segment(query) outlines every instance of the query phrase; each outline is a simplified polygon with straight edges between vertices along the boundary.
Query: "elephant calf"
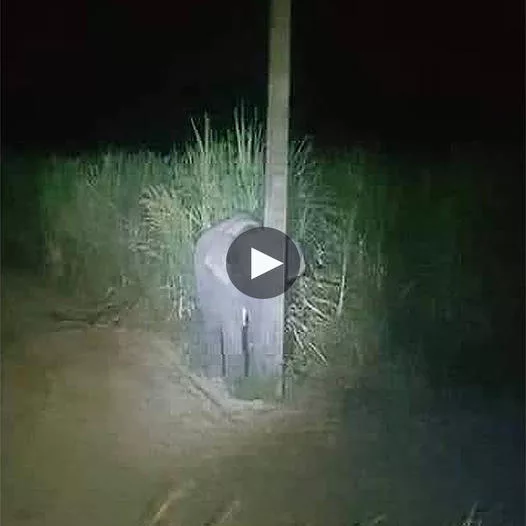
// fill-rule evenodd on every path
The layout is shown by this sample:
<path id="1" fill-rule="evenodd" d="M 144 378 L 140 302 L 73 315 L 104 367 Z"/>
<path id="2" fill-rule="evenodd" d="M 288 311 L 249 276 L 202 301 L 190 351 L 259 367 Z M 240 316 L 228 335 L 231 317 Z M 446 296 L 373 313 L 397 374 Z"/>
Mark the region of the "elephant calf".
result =
<path id="1" fill-rule="evenodd" d="M 247 214 L 238 214 L 214 225 L 202 233 L 197 242 L 194 257 L 194 266 L 197 295 L 197 301 L 200 317 L 199 327 L 202 342 L 201 349 L 202 354 L 199 366 L 209 377 L 224 376 L 232 379 L 253 374 L 257 363 L 258 341 L 261 337 L 264 321 L 263 310 L 264 300 L 248 296 L 239 290 L 232 282 L 227 271 L 227 254 L 231 245 L 238 236 L 252 229 L 261 227 L 260 223 Z M 235 264 L 238 255 L 230 253 L 229 258 L 229 271 L 234 272 L 240 267 Z M 299 274 L 287 279 L 294 279 L 304 271 L 305 265 L 300 251 L 300 267 Z"/>
<path id="2" fill-rule="evenodd" d="M 194 266 L 199 314 L 199 327 L 201 335 L 203 356 L 201 366 L 207 376 L 225 376 L 233 378 L 249 374 L 249 356 L 251 344 L 251 325 L 257 322 L 257 312 L 258 300 L 245 295 L 233 285 L 228 275 L 226 265 L 226 255 L 231 244 L 241 233 L 262 226 L 247 214 L 238 214 L 213 226 L 204 232 L 197 241 L 194 257 Z"/>

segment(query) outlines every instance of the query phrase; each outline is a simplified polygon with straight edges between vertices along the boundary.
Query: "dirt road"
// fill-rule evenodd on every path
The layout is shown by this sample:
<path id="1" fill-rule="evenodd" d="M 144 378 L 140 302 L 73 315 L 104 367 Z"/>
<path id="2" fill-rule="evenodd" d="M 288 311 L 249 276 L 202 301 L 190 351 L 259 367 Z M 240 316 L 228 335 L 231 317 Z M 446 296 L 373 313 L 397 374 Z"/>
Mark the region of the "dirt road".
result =
<path id="1" fill-rule="evenodd" d="M 350 390 L 343 406 L 318 405 L 301 413 L 280 411 L 265 414 L 240 408 L 211 390 L 224 410 L 244 418 L 232 421 L 208 398 L 199 393 L 179 367 L 175 346 L 159 334 L 107 327 L 58 329 L 44 315 L 53 301 L 48 290 L 20 281 L 3 289 L 2 378 L 2 524 L 9 526 L 118 526 L 161 525 L 326 526 L 380 524 L 427 526 L 460 524 L 475 503 L 483 525 L 524 525 L 524 410 L 510 401 L 484 398 L 481 393 L 467 393 L 444 400 L 397 388 Z"/>

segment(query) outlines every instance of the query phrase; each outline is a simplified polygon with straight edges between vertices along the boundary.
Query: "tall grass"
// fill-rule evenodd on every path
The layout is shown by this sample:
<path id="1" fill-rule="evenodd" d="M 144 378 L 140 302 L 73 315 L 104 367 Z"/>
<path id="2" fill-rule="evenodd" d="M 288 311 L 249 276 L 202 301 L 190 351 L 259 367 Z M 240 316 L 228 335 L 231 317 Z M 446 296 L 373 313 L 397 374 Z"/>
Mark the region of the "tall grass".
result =
<path id="1" fill-rule="evenodd" d="M 349 370 L 398 355 L 409 356 L 409 363 L 418 365 L 443 356 L 439 342 L 447 339 L 451 355 L 458 351 L 455 341 L 476 342 L 489 336 L 488 312 L 480 296 L 481 278 L 474 263 L 474 233 L 483 214 L 477 209 L 479 194 L 490 191 L 474 177 L 476 160 L 457 149 L 444 163 L 424 167 L 386 156 L 380 148 L 356 147 L 346 152 L 315 152 L 307 140 L 291 145 L 289 232 L 304 249 L 308 270 L 289 292 L 286 325 L 291 370 L 300 374 L 316 365 L 337 362 Z M 138 309 L 145 320 L 188 321 L 195 309 L 192 263 L 193 244 L 202 230 L 235 212 L 246 211 L 261 219 L 263 206 L 264 136 L 258 120 L 237 112 L 232 129 L 222 133 L 213 130 L 208 119 L 194 126 L 194 141 L 164 156 L 150 152 L 129 153 L 118 151 L 72 157 L 54 157 L 40 164 L 39 213 L 43 232 L 46 274 L 58 286 L 83 299 L 104 298 L 110 289 L 139 295 Z"/>
<path id="2" fill-rule="evenodd" d="M 59 286 L 74 291 L 79 297 L 97 297 L 110 287 L 121 287 L 138 279 L 144 270 L 144 260 L 141 256 L 143 215 L 138 203 L 144 189 L 148 184 L 167 179 L 162 161 L 154 154 L 146 152 L 137 154 L 109 153 L 87 157 L 67 158 L 52 158 L 42 178 L 41 197 L 42 222 L 44 226 L 46 269 Z"/>
<path id="3" fill-rule="evenodd" d="M 343 320 L 338 326 L 340 343 L 337 354 L 333 359 L 339 362 L 344 370 L 361 369 L 367 362 L 377 362 L 382 338 L 386 334 L 387 310 L 385 294 L 385 282 L 389 265 L 386 242 L 391 224 L 399 203 L 394 192 L 389 192 L 390 174 L 379 165 L 377 153 L 359 146 L 351 150 L 330 154 L 323 152 L 317 156 L 322 178 L 329 186 L 338 190 L 335 206 L 344 212 L 340 215 L 339 248 L 333 251 L 333 255 L 341 259 L 341 270 L 338 291 L 337 316 Z"/>
<path id="4" fill-rule="evenodd" d="M 344 253 L 346 289 L 344 305 L 345 318 L 340 327 L 344 350 L 340 344 L 334 360 L 343 361 L 344 369 L 362 369 L 369 364 L 375 369 L 400 365 L 404 376 L 413 374 L 444 384 L 480 377 L 487 362 L 498 364 L 490 347 L 496 343 L 492 298 L 488 294 L 488 259 L 496 233 L 491 230 L 495 214 L 490 205 L 496 199 L 492 174 L 499 170 L 511 171 L 506 163 L 497 162 L 474 145 L 453 145 L 449 156 L 424 164 L 421 159 L 388 153 L 377 145 L 332 153 L 321 152 L 318 156 L 324 182 L 339 190 L 337 205 L 345 214 L 348 236 Z M 387 382 L 396 382 L 396 374 L 387 373 Z"/>
<path id="5" fill-rule="evenodd" d="M 200 232 L 215 222 L 239 211 L 246 211 L 261 219 L 263 206 L 264 144 L 261 125 L 237 113 L 232 131 L 221 134 L 214 132 L 207 118 L 200 127 L 194 124 L 195 140 L 182 151 L 175 150 L 164 156 L 147 152 L 135 154 L 116 152 L 73 158 L 51 159 L 43 176 L 40 197 L 46 252 L 46 272 L 60 287 L 75 291 L 79 298 L 104 297 L 109 288 L 140 290 L 142 314 L 146 318 L 188 321 L 195 309 L 192 267 L 193 247 Z M 357 229 L 355 211 L 347 212 L 338 207 L 336 197 L 322 183 L 322 167 L 315 162 L 308 141 L 292 145 L 290 158 L 291 176 L 290 232 L 305 251 L 309 271 L 289 293 L 286 326 L 288 341 L 294 350 L 290 363 L 296 373 L 327 362 L 325 347 L 336 320 L 348 306 L 347 297 L 360 280 L 377 272 L 367 261 L 365 238 Z M 362 275 L 349 274 L 348 270 L 358 259 L 363 269 Z M 359 175 L 355 184 L 363 184 Z"/>
<path id="6" fill-rule="evenodd" d="M 439 383 L 467 380 L 472 369 L 475 378 L 482 373 L 482 364 L 494 343 L 492 301 L 486 292 L 487 281 L 485 261 L 493 234 L 491 226 L 493 214 L 490 209 L 492 183 L 486 171 L 500 168 L 487 165 L 483 152 L 455 145 L 449 158 L 428 165 L 398 166 L 397 189 L 400 206 L 386 249 L 389 254 L 390 274 L 386 287 L 389 305 L 390 344 L 394 353 L 403 355 L 413 364 Z"/>

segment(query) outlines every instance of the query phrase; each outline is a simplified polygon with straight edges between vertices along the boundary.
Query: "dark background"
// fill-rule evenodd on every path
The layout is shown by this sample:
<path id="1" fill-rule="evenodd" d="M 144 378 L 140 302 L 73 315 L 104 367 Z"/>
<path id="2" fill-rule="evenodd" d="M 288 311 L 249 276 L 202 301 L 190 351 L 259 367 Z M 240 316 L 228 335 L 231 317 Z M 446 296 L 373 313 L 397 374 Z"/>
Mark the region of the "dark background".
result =
<path id="1" fill-rule="evenodd" d="M 234 106 L 243 100 L 250 107 L 265 109 L 266 86 L 268 2 L 198 0 L 190 2 L 132 1 L 85 2 L 9 0 L 2 3 L 3 144 L 63 147 L 66 143 L 78 145 L 109 141 L 134 144 L 139 142 L 163 148 L 187 136 L 190 116 L 199 117 L 207 110 L 217 123 L 230 120 Z M 521 137 L 523 108 L 523 14 L 520 2 L 486 3 L 474 0 L 447 1 L 433 4 L 410 0 L 393 3 L 386 0 L 360 2 L 300 0 L 293 2 L 292 125 L 293 135 L 314 134 L 320 144 L 347 144 L 350 139 L 412 139 L 442 141 L 482 139 L 507 142 Z"/>
<path id="2" fill-rule="evenodd" d="M 341 0 L 293 0 L 291 129 L 293 139 L 312 134 L 316 147 L 350 147 L 356 140 L 376 141 L 414 157 L 447 153 L 451 142 L 478 141 L 481 152 L 495 152 L 504 159 L 480 177 L 490 178 L 491 196 L 480 196 L 480 228 L 473 232 L 471 253 L 484 284 L 483 299 L 491 304 L 497 330 L 490 342 L 467 353 L 466 371 L 484 356 L 494 356 L 483 367 L 502 383 L 512 377 L 522 383 L 524 372 L 524 167 L 523 159 L 524 103 L 524 2 L 485 3 L 478 0 L 446 0 L 437 4 L 415 0 L 348 2 Z M 234 107 L 243 102 L 248 109 L 256 107 L 263 116 L 266 107 L 268 3 L 256 0 L 171 2 L 108 1 L 104 2 L 11 0 L 2 2 L 2 145 L 8 151 L 78 151 L 114 144 L 131 148 L 142 147 L 165 151 L 191 134 L 190 119 L 209 114 L 215 127 L 231 124 Z M 440 335 L 429 336 L 441 347 Z M 412 174 L 405 173 L 410 185 Z"/>

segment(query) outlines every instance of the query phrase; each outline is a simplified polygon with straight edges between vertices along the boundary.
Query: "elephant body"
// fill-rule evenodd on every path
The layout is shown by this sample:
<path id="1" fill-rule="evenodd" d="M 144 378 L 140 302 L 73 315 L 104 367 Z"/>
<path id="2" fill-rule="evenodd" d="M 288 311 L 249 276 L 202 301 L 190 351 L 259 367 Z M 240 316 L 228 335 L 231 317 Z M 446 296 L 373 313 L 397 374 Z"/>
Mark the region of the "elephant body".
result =
<path id="1" fill-rule="evenodd" d="M 194 257 L 194 268 L 196 281 L 197 303 L 200 312 L 199 327 L 201 339 L 201 366 L 207 376 L 225 376 L 233 378 L 249 374 L 249 356 L 253 343 L 253 328 L 258 319 L 257 311 L 259 300 L 247 296 L 237 289 L 231 282 L 226 269 L 226 256 L 231 243 L 242 233 L 261 225 L 247 214 L 238 214 L 233 217 L 216 224 L 204 232 L 197 241 Z"/>
<path id="2" fill-rule="evenodd" d="M 264 348 L 265 335 L 263 331 L 268 330 L 265 316 L 268 300 L 250 297 L 241 292 L 231 281 L 227 271 L 227 254 L 231 244 L 238 236 L 254 228 L 258 228 L 262 225 L 248 214 L 237 214 L 212 226 L 201 234 L 197 241 L 194 256 L 194 266 L 199 316 L 199 329 L 201 342 L 197 350 L 198 366 L 209 377 L 225 376 L 230 379 L 256 374 L 263 370 L 266 358 Z M 302 255 L 300 275 L 304 270 L 305 266 Z"/>

